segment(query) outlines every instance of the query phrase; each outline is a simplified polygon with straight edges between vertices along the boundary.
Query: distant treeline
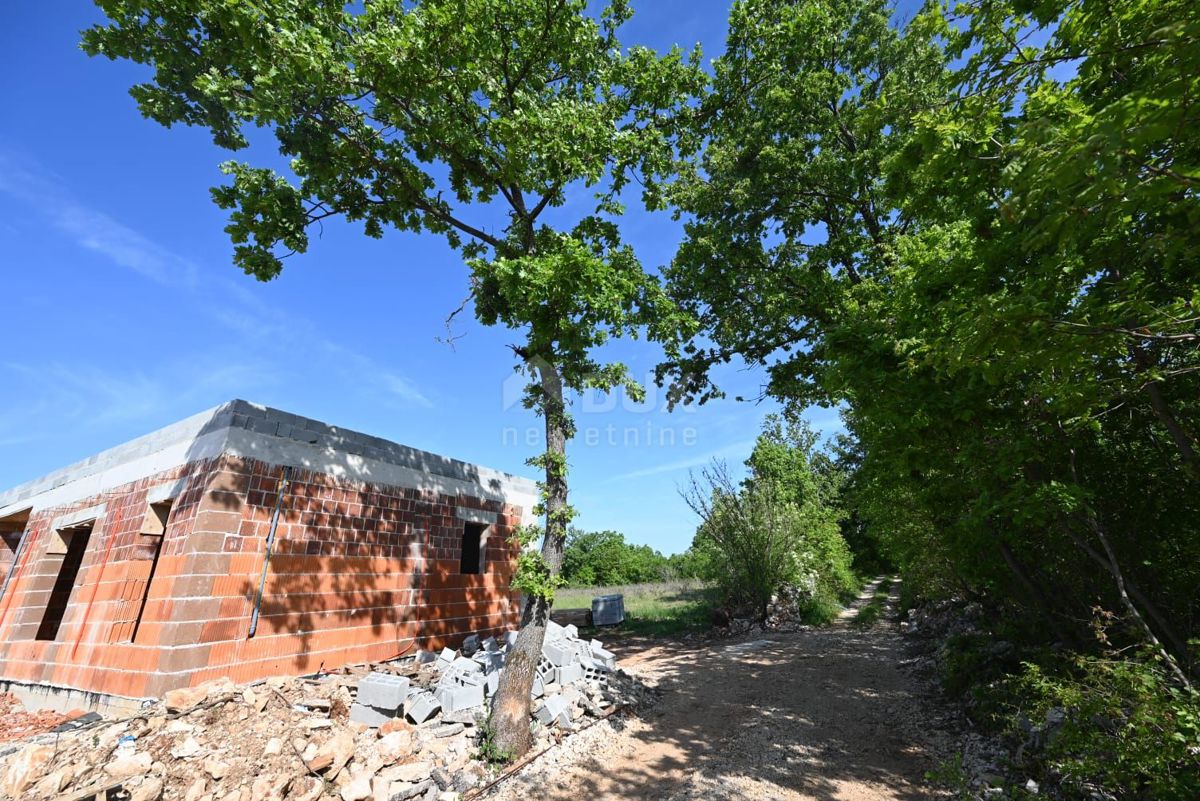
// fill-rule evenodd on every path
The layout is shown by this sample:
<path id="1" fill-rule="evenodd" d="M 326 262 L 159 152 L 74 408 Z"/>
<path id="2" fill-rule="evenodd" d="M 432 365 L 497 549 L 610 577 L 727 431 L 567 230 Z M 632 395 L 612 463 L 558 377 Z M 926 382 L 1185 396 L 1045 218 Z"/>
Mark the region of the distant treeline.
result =
<path id="1" fill-rule="evenodd" d="M 564 554 L 562 574 L 570 586 L 599 586 L 646 583 L 700 577 L 700 559 L 691 549 L 679 554 L 664 555 L 648 546 L 628 543 L 622 533 L 610 530 L 593 532 L 572 528 L 569 533 Z"/>

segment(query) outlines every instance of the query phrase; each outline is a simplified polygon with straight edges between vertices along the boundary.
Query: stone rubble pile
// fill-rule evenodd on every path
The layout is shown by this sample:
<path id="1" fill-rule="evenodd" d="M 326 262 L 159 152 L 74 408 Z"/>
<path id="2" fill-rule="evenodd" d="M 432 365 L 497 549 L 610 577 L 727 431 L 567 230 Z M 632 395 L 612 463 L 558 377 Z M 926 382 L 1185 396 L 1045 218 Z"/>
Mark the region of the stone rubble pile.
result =
<path id="1" fill-rule="evenodd" d="M 802 582 L 782 586 L 769 600 L 764 617 L 759 617 L 747 609 L 732 609 L 718 610 L 714 624 L 723 636 L 736 636 L 758 632 L 793 632 L 813 628 L 804 622 L 803 608 L 813 599 L 815 585 Z"/>
<path id="2" fill-rule="evenodd" d="M 417 726 L 440 717 L 443 721 L 471 725 L 487 715 L 487 705 L 497 692 L 502 669 L 516 642 L 516 632 L 509 632 L 501 641 L 491 636 L 481 642 L 476 634 L 466 638 L 459 652 L 446 648 L 439 654 L 419 651 L 413 661 L 418 667 L 414 676 L 398 676 L 380 672 L 371 673 L 359 684 L 356 698 L 349 711 L 350 721 L 376 727 L 401 717 Z M 588 711 L 599 717 L 614 701 L 605 697 L 611 675 L 617 670 L 615 656 L 598 640 L 582 641 L 575 626 L 562 626 L 549 621 L 531 695 L 535 702 L 535 719 L 547 726 L 558 724 L 570 729 L 572 721 Z M 562 707 L 563 698 L 569 698 L 580 714 Z"/>
<path id="3" fill-rule="evenodd" d="M 0 743 L 22 739 L 28 736 L 49 731 L 73 717 L 52 711 L 27 712 L 15 696 L 5 693 L 0 693 Z"/>
<path id="4" fill-rule="evenodd" d="M 815 581 L 810 584 L 801 583 L 786 585 L 780 588 L 776 594 L 771 597 L 763 624 L 764 629 L 777 631 L 803 628 L 801 609 L 804 605 L 811 601 L 815 594 Z"/>
<path id="5" fill-rule="evenodd" d="M 0 798 L 44 801 L 121 787 L 109 796 L 141 801 L 359 801 L 452 800 L 483 784 L 497 770 L 481 759 L 481 727 L 517 634 L 513 631 L 501 639 L 469 637 L 460 651 L 426 652 L 380 664 L 350 668 L 312 678 L 275 677 L 240 687 L 225 679 L 170 692 L 136 716 L 121 721 L 102 721 L 73 731 L 40 735 L 0 748 Z M 532 728 L 539 751 L 580 727 L 583 716 L 601 717 L 614 708 L 645 705 L 654 693 L 616 668 L 615 657 L 598 641 L 582 641 L 574 628 L 550 624 L 533 691 Z"/>
<path id="6" fill-rule="evenodd" d="M 1018 797 L 1054 797 L 1054 793 L 1018 771 L 1022 750 L 1010 754 L 1004 739 L 975 729 L 967 712 L 977 704 L 975 697 L 969 694 L 958 703 L 953 722 L 937 727 L 953 733 L 939 748 L 956 767 L 961 795 L 974 801 L 1009 798 L 1007 787 L 1023 788 Z M 1013 645 L 996 637 L 985 629 L 983 608 L 979 603 L 950 599 L 927 603 L 906 611 L 897 629 L 913 643 L 915 655 L 900 664 L 926 682 L 931 693 L 939 691 L 952 638 L 966 636 L 985 636 L 990 640 L 985 650 L 990 658 L 1004 657 Z M 1055 721 L 1049 715 L 1045 726 L 1030 726 L 1030 741 L 1047 731 L 1054 733 Z"/>

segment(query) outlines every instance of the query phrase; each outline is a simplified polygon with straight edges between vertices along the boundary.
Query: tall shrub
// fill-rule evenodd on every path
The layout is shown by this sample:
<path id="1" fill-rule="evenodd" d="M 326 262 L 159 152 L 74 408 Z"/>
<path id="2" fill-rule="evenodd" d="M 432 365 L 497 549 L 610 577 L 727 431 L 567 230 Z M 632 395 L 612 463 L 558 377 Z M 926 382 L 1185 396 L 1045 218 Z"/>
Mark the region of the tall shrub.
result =
<path id="1" fill-rule="evenodd" d="M 705 554 L 708 575 L 717 585 L 728 608 L 764 617 L 773 596 L 786 586 L 800 589 L 804 603 L 814 609 L 828 609 L 855 588 L 856 580 L 851 568 L 852 556 L 839 528 L 842 515 L 835 492 L 840 484 L 827 471 L 832 465 L 825 459 L 825 469 L 814 471 L 816 437 L 795 413 L 769 417 L 746 465 L 751 470 L 746 480 L 736 482 L 723 462 L 714 462 L 682 493 L 701 520 L 692 550 Z"/>

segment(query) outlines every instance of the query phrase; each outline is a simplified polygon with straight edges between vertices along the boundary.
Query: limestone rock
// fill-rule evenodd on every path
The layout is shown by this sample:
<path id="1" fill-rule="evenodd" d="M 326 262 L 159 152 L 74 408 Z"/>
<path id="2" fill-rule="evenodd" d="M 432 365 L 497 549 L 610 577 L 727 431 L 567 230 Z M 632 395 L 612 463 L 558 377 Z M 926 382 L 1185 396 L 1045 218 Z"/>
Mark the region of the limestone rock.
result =
<path id="1" fill-rule="evenodd" d="M 437 785 L 440 790 L 446 790 L 451 788 L 453 784 L 453 779 L 449 772 L 441 768 L 435 768 L 432 772 L 431 776 L 433 780 Z"/>
<path id="2" fill-rule="evenodd" d="M 323 745 L 319 747 L 316 754 L 309 762 L 310 769 L 317 771 L 328 770 L 331 777 L 337 774 L 353 755 L 355 746 L 355 742 L 352 734 L 346 731 L 342 731 L 335 734 Z"/>
<path id="3" fill-rule="evenodd" d="M 342 789 L 340 794 L 343 801 L 365 801 L 372 796 L 371 777 L 364 773 L 354 778 Z"/>
<path id="4" fill-rule="evenodd" d="M 411 784 L 398 782 L 393 784 L 390 789 L 391 796 L 389 801 L 406 801 L 431 791 L 436 791 L 434 782 L 431 780 L 427 780 L 416 784 Z"/>
<path id="5" fill-rule="evenodd" d="M 204 761 L 203 765 L 204 771 L 215 780 L 220 780 L 230 773 L 230 764 L 214 758 L 209 758 Z"/>
<path id="6" fill-rule="evenodd" d="M 201 744 L 193 737 L 189 736 L 177 746 L 170 751 L 171 756 L 177 759 L 186 759 L 194 756 L 202 750 Z"/>
<path id="7" fill-rule="evenodd" d="M 146 752 L 137 752 L 132 754 L 116 757 L 105 766 L 104 771 L 116 779 L 123 779 L 147 773 L 151 768 L 153 760 L 150 754 Z"/>
<path id="8" fill-rule="evenodd" d="M 130 801 L 160 801 L 164 790 L 163 782 L 160 778 L 152 776 L 131 792 L 130 797 Z"/>
<path id="9" fill-rule="evenodd" d="M 437 727 L 431 730 L 431 735 L 436 738 L 444 738 L 456 735 L 463 731 L 466 727 L 461 723 L 449 723 Z"/>
<path id="10" fill-rule="evenodd" d="M 114 725 L 105 727 L 96 741 L 96 745 L 100 751 L 105 752 L 109 751 L 115 747 L 120 739 L 126 732 L 128 728 L 128 723 L 119 723 Z"/>
<path id="11" fill-rule="evenodd" d="M 326 728 L 332 728 L 334 724 L 334 721 L 328 718 L 323 718 L 315 717 L 304 720 L 302 724 L 306 729 L 311 730 Z"/>
<path id="12" fill-rule="evenodd" d="M 434 763 L 426 761 L 419 761 L 395 766 L 388 771 L 389 776 L 395 781 L 410 782 L 419 782 L 429 778 L 434 768 Z"/>
<path id="13" fill-rule="evenodd" d="M 236 686 L 230 678 L 223 677 L 200 684 L 197 688 L 203 690 L 207 698 L 215 698 L 222 695 L 232 694 L 236 692 Z"/>
<path id="14" fill-rule="evenodd" d="M 474 788 L 479 782 L 478 777 L 471 773 L 465 770 L 460 770 L 455 772 L 453 777 L 452 788 L 456 791 L 464 794 Z"/>
<path id="15" fill-rule="evenodd" d="M 266 774 L 258 776 L 252 784 L 249 797 L 253 801 L 280 801 L 284 796 L 284 792 L 292 782 L 292 777 L 288 775 L 279 776 Z M 323 788 L 323 783 L 317 782 L 319 788 Z M 320 795 L 320 791 L 314 798 Z M 313 781 L 317 781 L 314 777 Z"/>
<path id="16" fill-rule="evenodd" d="M 292 782 L 287 797 L 287 801 L 316 801 L 322 795 L 324 788 L 324 782 L 310 776 L 300 778 Z M 257 801 L 257 795 L 254 800 Z"/>
<path id="17" fill-rule="evenodd" d="M 377 746 L 378 751 L 381 757 L 387 764 L 391 764 L 412 753 L 412 737 L 410 731 L 394 731 L 379 739 Z"/>
<path id="18" fill-rule="evenodd" d="M 411 726 L 403 717 L 399 717 L 388 720 L 378 730 L 381 738 L 395 732 L 405 731 L 406 732 L 411 730 Z"/>
<path id="19" fill-rule="evenodd" d="M 37 783 L 35 791 L 39 796 L 53 797 L 57 796 L 70 782 L 75 774 L 70 768 L 61 768 L 48 774 Z"/>
<path id="20" fill-rule="evenodd" d="M 197 687 L 187 687 L 171 690 L 164 694 L 163 702 L 169 712 L 184 712 L 192 709 L 207 699 L 208 695 L 206 688 L 202 685 Z"/>
<path id="21" fill-rule="evenodd" d="M 203 797 L 207 788 L 207 780 L 203 777 L 197 777 L 188 788 L 184 796 L 184 801 L 199 801 L 200 798 Z"/>

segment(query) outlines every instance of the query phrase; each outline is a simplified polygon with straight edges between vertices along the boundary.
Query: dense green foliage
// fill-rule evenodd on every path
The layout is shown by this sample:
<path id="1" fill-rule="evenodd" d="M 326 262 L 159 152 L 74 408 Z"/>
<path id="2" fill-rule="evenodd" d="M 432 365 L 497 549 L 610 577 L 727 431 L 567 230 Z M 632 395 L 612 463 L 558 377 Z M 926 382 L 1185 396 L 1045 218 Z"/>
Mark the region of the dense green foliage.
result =
<path id="1" fill-rule="evenodd" d="M 613 531 L 587 532 L 573 527 L 569 532 L 564 553 L 562 576 L 569 586 L 623 585 L 666 581 L 697 577 L 699 573 L 696 557 L 690 552 L 666 556 L 646 545 L 636 545 L 626 542 L 623 534 Z"/>
<path id="2" fill-rule="evenodd" d="M 1017 621 L 1007 620 L 995 630 L 950 636 L 941 646 L 942 681 L 948 692 L 969 698 L 969 714 L 979 726 L 1020 745 L 1012 755 L 1023 776 L 1033 776 L 1042 786 L 1059 787 L 1066 798 L 1091 798 L 1095 787 L 1102 787 L 1122 798 L 1192 799 L 1200 796 L 1200 771 L 1195 748 L 1200 734 L 1200 700 L 1195 692 L 1181 687 L 1154 651 L 1128 652 L 1071 653 L 1041 645 L 1016 643 L 1004 638 L 1021 635 Z M 1112 616 L 1102 615 L 1097 622 L 1100 633 Z"/>
<path id="3" fill-rule="evenodd" d="M 1080 657 L 1066 670 L 1049 672 L 1030 662 L 1008 690 L 1019 700 L 1020 714 L 1042 721 L 1054 710 L 1063 710 L 1063 724 L 1045 744 L 1048 764 L 1064 775 L 1067 786 L 1080 791 L 1087 782 L 1099 782 L 1101 786 L 1121 788 L 1126 795 L 1158 799 L 1200 799 L 1200 772 L 1197 768 L 1196 742 L 1200 741 L 1200 704 L 1194 692 L 1181 689 L 1151 656 L 1142 660 L 1114 657 Z"/>
<path id="4" fill-rule="evenodd" d="M 857 511 L 926 594 L 961 593 L 1030 608 L 1071 642 L 1079 641 L 1097 597 L 1127 617 L 1130 638 L 1162 640 L 1176 663 L 1190 662 L 1185 640 L 1199 629 L 1193 595 L 1200 563 L 1194 434 L 1200 395 L 1196 169 L 1200 145 L 1199 111 L 1183 100 L 1200 88 L 1194 5 L 1156 0 L 1123 4 L 1118 17 L 1103 3 L 1017 3 L 966 8 L 957 20 L 934 7 L 900 30 L 880 0 L 831 0 L 824 2 L 741 2 L 733 7 L 729 51 L 719 59 L 705 119 L 708 143 L 694 169 L 682 175 L 675 198 L 693 218 L 671 273 L 674 291 L 705 323 L 713 344 L 673 366 L 677 392 L 705 395 L 704 367 L 737 354 L 770 367 L 772 393 L 788 401 L 845 402 L 849 427 L 859 443 Z M 965 64 L 952 74 L 946 64 L 962 53 Z"/>
<path id="5" fill-rule="evenodd" d="M 857 581 L 851 567 L 852 556 L 841 533 L 842 510 L 839 505 L 840 474 L 830 459 L 817 449 L 817 437 L 796 412 L 769 416 L 746 464 L 750 475 L 736 483 L 723 463 L 714 463 L 694 480 L 684 496 L 701 520 L 691 549 L 703 557 L 704 573 L 721 591 L 723 603 L 730 611 L 764 617 L 771 599 L 785 590 L 798 591 L 801 616 L 826 620 L 838 608 L 836 604 L 857 589 Z"/>
<path id="6" fill-rule="evenodd" d="M 992 618 L 1013 620 L 1026 645 L 1056 642 L 1093 660 L 1081 673 L 1053 664 L 1059 694 L 1101 675 L 1114 703 L 1124 696 L 1139 709 L 1175 710 L 1151 733 L 1141 712 L 1074 740 L 1073 772 L 1111 783 L 1128 797 L 1193 798 L 1187 783 L 1147 784 L 1158 737 L 1182 738 L 1169 778 L 1200 770 L 1200 738 L 1190 724 L 1197 702 L 1187 688 L 1198 674 L 1200 553 L 1200 161 L 1200 7 L 1187 0 L 1018 0 L 930 6 L 902 25 L 884 0 L 741 0 L 731 11 L 729 43 L 702 104 L 703 147 L 681 174 L 674 197 L 687 218 L 687 237 L 669 271 L 672 293 L 703 322 L 706 336 L 662 369 L 679 398 L 713 396 L 707 368 L 737 356 L 768 368 L 771 394 L 788 403 L 844 404 L 852 441 L 843 461 L 855 471 L 844 495 L 857 522 L 847 532 L 901 566 L 907 597 L 978 599 Z M 1117 616 L 1100 641 L 1091 626 L 1096 606 Z M 1153 656 L 1153 664 L 1112 655 L 1132 648 Z"/>

